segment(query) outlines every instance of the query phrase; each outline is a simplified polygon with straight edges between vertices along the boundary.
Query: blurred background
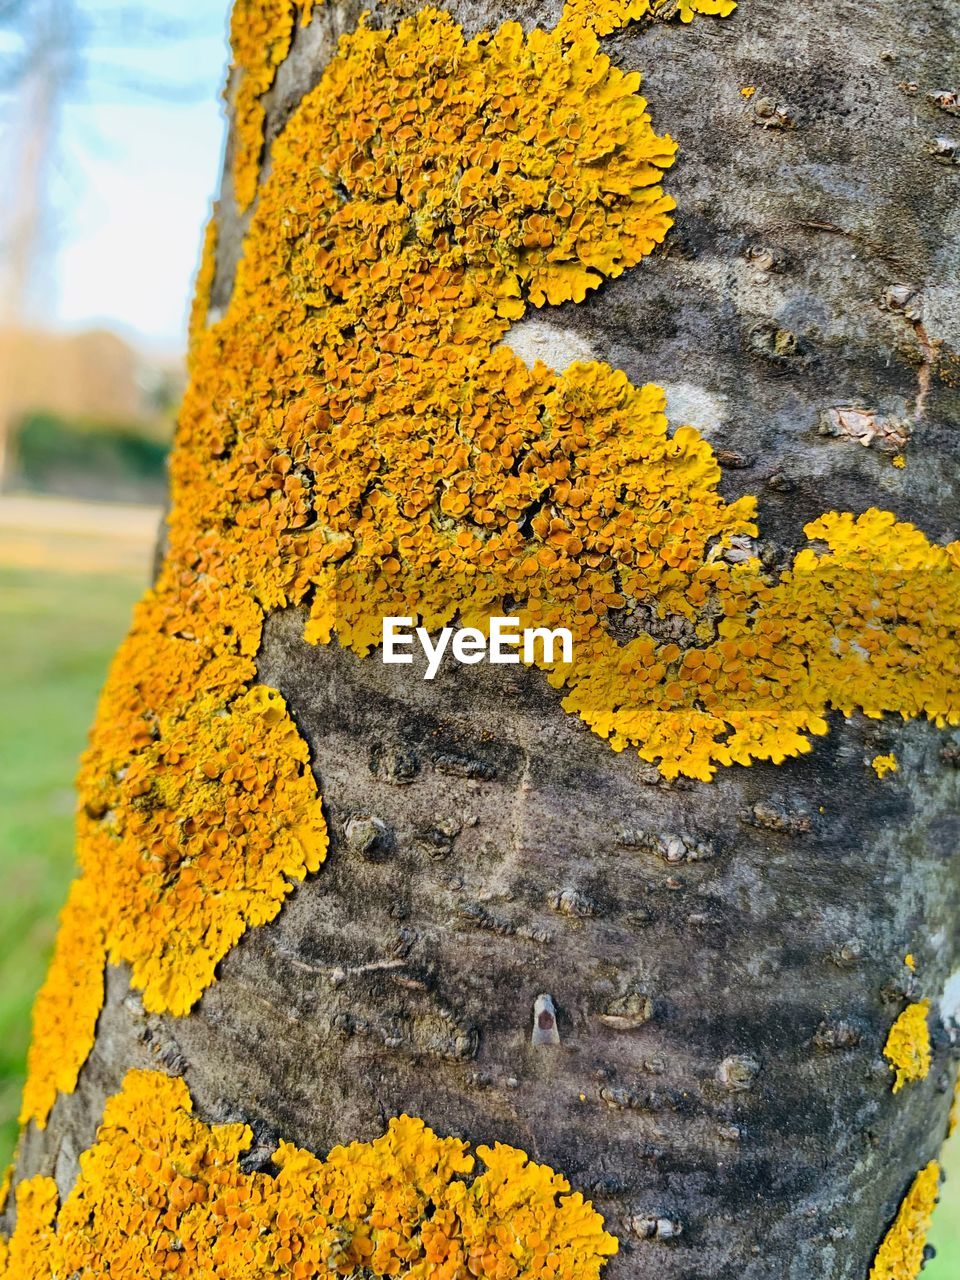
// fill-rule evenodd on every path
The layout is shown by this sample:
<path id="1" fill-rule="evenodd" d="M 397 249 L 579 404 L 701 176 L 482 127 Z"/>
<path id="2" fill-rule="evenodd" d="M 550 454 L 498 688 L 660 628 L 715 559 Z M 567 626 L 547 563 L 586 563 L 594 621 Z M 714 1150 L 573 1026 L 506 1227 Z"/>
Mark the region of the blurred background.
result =
<path id="1" fill-rule="evenodd" d="M 184 383 L 186 319 L 193 274 L 219 171 L 224 128 L 220 98 L 227 58 L 227 0 L 0 0 L 0 475 L 0 1168 L 14 1147 L 32 1000 L 44 974 L 73 862 L 73 776 L 106 667 L 126 628 L 132 605 L 147 584 L 165 485 L 165 460 Z M 923 1274 L 933 1280 L 960 1278 L 960 1145 L 955 1141 L 932 1242 L 938 1253 Z"/>
<path id="2" fill-rule="evenodd" d="M 227 0 L 0 0 L 0 1011 L 0 1168 L 13 1147 L 33 996 L 42 978 L 73 862 L 73 775 L 108 662 L 127 626 L 130 610 L 148 580 L 165 487 L 165 463 L 183 385 L 186 318 L 192 279 L 219 172 L 224 129 L 221 95 L 227 60 Z"/>

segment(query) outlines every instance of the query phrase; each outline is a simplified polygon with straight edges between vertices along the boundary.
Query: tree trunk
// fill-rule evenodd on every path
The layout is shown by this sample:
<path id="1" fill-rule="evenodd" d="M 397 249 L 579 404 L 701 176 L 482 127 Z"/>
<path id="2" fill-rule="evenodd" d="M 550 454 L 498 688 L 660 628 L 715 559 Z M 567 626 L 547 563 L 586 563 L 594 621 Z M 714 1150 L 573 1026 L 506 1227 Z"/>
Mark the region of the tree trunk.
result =
<path id="1" fill-rule="evenodd" d="M 957 1059 L 960 1006 L 960 738 L 944 724 L 957 723 L 957 556 L 897 580 L 938 605 L 942 649 L 917 646 L 938 693 L 874 707 L 859 685 L 828 687 L 828 731 L 726 764 L 718 747 L 701 777 L 623 732 L 616 751 L 535 667 L 445 664 L 430 682 L 423 661 L 390 667 L 336 620 L 328 643 L 311 591 L 331 582 L 322 555 L 310 583 L 240 585 L 256 603 L 255 662 L 225 697 L 256 682 L 278 691 L 309 753 L 329 836 L 328 856 L 281 865 L 298 887 L 257 918 L 250 909 L 211 981 L 172 978 L 116 924 L 105 925 L 106 999 L 75 1087 L 28 1115 L 14 1182 L 52 1176 L 61 1200 L 95 1193 L 80 1154 L 120 1140 L 100 1121 L 131 1067 L 183 1078 L 202 1125 L 250 1124 L 251 1148 L 229 1166 L 247 1195 L 282 1139 L 323 1157 L 338 1143 L 373 1143 L 402 1112 L 476 1147 L 503 1142 L 556 1171 L 593 1203 L 620 1247 L 604 1266 L 604 1280 L 742 1277 L 746 1280 L 909 1280 L 918 1273 L 932 1191 L 930 1168 L 945 1134 Z M 715 534 L 726 556 L 778 581 L 807 542 L 803 528 L 826 513 L 887 509 L 938 545 L 957 537 L 958 315 L 957 162 L 960 12 L 946 0 L 780 3 L 746 0 L 732 13 L 642 15 L 601 39 L 571 35 L 563 55 L 640 71 L 654 129 L 680 146 L 662 185 L 677 203 L 672 230 L 589 292 L 553 282 L 502 339 L 527 365 L 598 361 L 667 390 L 671 430 L 690 422 L 714 449 L 727 513 L 743 495 L 757 495 L 759 536 Z M 174 569 L 224 584 L 246 550 L 213 557 L 203 523 L 176 524 L 199 483 L 190 452 L 220 432 L 216 466 L 249 448 L 251 485 L 274 464 L 251 446 L 293 401 L 279 379 L 311 315 L 344 306 L 336 366 L 362 365 L 364 310 L 350 310 L 350 284 L 301 285 L 340 245 L 323 220 L 352 217 L 349 161 L 312 213 L 281 189 L 285 171 L 306 173 L 297 105 L 336 69 L 336 40 L 359 23 L 359 2 L 302 6 L 291 30 L 263 16 L 286 8 L 238 0 L 227 170 L 195 326 L 194 381 L 178 436 L 172 531 L 152 611 Z M 299 282 L 275 349 L 261 334 L 262 361 L 235 336 L 243 236 L 269 235 L 268 219 L 300 221 L 284 270 Z M 611 602 L 609 629 L 686 653 L 704 640 L 697 621 L 624 590 Z M 451 3 L 465 38 L 507 20 L 553 28 L 559 4 Z M 194 617 L 166 613 L 134 624 L 201 651 L 200 671 L 224 658 Z M 176 1209 L 162 1251 L 173 1273 L 239 1277 L 229 1261 L 202 1272 Z M 450 114 L 476 68 L 465 55 L 432 64 L 435 109 Z M 96 737 L 86 769 L 80 843 L 132 798 L 90 801 L 104 758 Z M 295 1275 L 384 1274 L 344 1243 Z M 552 80 L 526 81 L 503 58 L 504 94 L 551 95 Z M 564 1252 L 567 1275 L 593 1276 L 605 1245 Z M 297 527 L 286 507 L 273 537 L 288 580 Z M 547 1275 L 530 1270 L 422 1270 L 413 1275 Z M 434 530 L 461 526 L 446 496 L 432 515 Z M 375 5 L 370 27 L 396 30 L 397 9 Z M 464 222 L 472 157 L 463 153 L 458 181 Z M 137 687 L 177 660 L 157 649 Z M 355 582 L 347 572 L 330 590 L 347 610 Z M 264 1275 L 287 1275 L 284 1262 L 256 1253 Z M 380 64 L 376 59 L 339 87 L 346 96 Z M 23 1195 L 5 1211 L 8 1231 L 25 1215 Z M 243 33 L 262 54 L 258 69 L 244 62 Z M 614 94 L 604 127 L 622 127 Z M 541 277 L 519 272 L 525 300 Z M 506 591 L 491 614 L 521 607 Z M 364 453 L 370 419 L 348 447 Z M 248 488 L 232 514 L 264 497 Z M 543 495 L 524 517 L 536 530 Z M 261 746 L 253 772 L 273 768 Z"/>

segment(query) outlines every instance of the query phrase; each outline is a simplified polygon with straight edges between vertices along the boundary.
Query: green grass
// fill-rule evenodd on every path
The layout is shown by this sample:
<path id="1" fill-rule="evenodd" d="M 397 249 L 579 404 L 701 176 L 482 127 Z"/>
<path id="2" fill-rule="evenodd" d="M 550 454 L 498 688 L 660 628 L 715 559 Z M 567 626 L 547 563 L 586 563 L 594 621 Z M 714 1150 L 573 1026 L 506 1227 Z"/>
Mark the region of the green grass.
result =
<path id="1" fill-rule="evenodd" d="M 0 1168 L 14 1142 L 33 997 L 41 982 L 74 863 L 73 826 L 73 780 L 107 665 L 128 625 L 132 605 L 145 583 L 137 577 L 64 576 L 0 567 L 0 819 Z"/>
<path id="2" fill-rule="evenodd" d="M 936 1258 L 923 1269 L 923 1280 L 957 1280 L 960 1275 L 960 1132 L 951 1139 L 944 1154 L 943 1163 L 946 1178 L 930 1238 L 930 1243 L 936 1250 Z"/>
<path id="3" fill-rule="evenodd" d="M 73 869 L 73 776 L 108 663 L 127 626 L 130 610 L 144 585 L 138 578 L 53 575 L 0 568 L 0 853 L 0 1168 L 13 1146 L 33 996 L 42 979 L 54 935 L 56 921 Z M 960 1141 L 954 1141 L 946 1162 L 949 1174 L 931 1241 L 938 1255 L 924 1272 L 924 1280 L 956 1280 L 960 1273 Z"/>

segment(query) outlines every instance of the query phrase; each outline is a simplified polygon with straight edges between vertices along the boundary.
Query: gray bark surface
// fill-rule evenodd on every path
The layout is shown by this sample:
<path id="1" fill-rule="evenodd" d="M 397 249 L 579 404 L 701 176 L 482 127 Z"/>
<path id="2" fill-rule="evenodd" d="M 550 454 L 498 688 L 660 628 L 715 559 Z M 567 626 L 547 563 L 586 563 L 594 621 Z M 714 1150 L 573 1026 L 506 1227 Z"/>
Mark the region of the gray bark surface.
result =
<path id="1" fill-rule="evenodd" d="M 74 1095 L 59 1099 L 46 1132 L 27 1131 L 17 1177 L 50 1171 L 66 1191 L 104 1105 L 130 1066 L 162 1066 L 185 1076 L 202 1118 L 251 1122 L 263 1166 L 279 1136 L 321 1153 L 336 1143 L 379 1136 L 390 1116 L 405 1111 L 475 1143 L 505 1141 L 550 1164 L 594 1200 L 622 1247 L 604 1273 L 608 1280 L 861 1280 L 914 1175 L 940 1149 L 959 1047 L 941 991 L 960 963 L 960 740 L 928 724 L 834 716 L 806 758 L 722 771 L 713 783 L 666 783 L 630 751 L 618 755 L 564 711 L 537 671 L 446 665 L 438 678 L 302 641 L 304 616 L 290 610 L 267 621 L 259 676 L 282 692 L 310 747 L 332 837 L 327 864 L 296 891 L 275 922 L 246 934 L 190 1017 L 147 1017 L 122 970 L 111 970 L 97 1044 Z M 960 123 L 927 95 L 960 87 L 960 7 L 945 0 L 783 3 L 744 0 L 733 19 L 630 28 L 604 42 L 617 64 L 642 70 L 655 126 L 678 139 L 681 155 L 666 184 L 679 206 L 665 250 L 579 304 L 547 309 L 518 325 L 515 349 L 595 357 L 669 390 L 673 421 L 694 423 L 721 453 L 726 497 L 757 493 L 766 556 L 785 564 L 803 541 L 802 524 L 829 510 L 890 509 L 940 542 L 958 537 L 960 169 L 942 139 L 960 138 Z M 272 136 L 359 16 L 360 4 L 328 2 L 299 36 L 269 98 Z M 894 1096 L 882 1044 L 906 999 L 931 998 L 935 1064 L 928 1078 Z M 882 450 L 818 434 L 823 414 L 850 405 L 913 428 L 904 471 Z M 225 305 L 243 231 L 226 184 L 220 206 L 221 235 L 214 305 Z M 512 17 L 552 24 L 557 5 L 452 4 L 468 31 Z M 534 1001 L 547 992 L 557 1008 L 560 1045 L 531 1045 Z M 879 781 L 868 761 L 895 750 L 900 772 Z M 405 5 L 375 9 L 374 22 L 392 22 Z"/>

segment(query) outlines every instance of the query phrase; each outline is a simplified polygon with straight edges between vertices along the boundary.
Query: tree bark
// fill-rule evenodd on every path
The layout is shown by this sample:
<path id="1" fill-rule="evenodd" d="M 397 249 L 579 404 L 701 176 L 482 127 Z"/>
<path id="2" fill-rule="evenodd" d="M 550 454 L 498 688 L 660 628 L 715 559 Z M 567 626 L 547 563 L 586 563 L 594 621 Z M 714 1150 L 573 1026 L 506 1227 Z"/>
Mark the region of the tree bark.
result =
<path id="1" fill-rule="evenodd" d="M 49 1173 L 66 1197 L 110 1098 L 132 1066 L 182 1075 L 205 1122 L 247 1121 L 263 1168 L 281 1137 L 322 1155 L 337 1143 L 374 1140 L 402 1112 L 474 1144 L 505 1142 L 559 1171 L 594 1203 L 620 1244 L 605 1279 L 863 1280 L 917 1173 L 939 1152 L 956 1072 L 960 930 L 960 737 L 927 722 L 831 713 L 829 731 L 801 758 L 722 769 L 712 781 L 668 780 L 629 749 L 618 753 L 563 708 L 539 670 L 448 664 L 428 683 L 422 665 L 391 667 L 338 646 L 305 644 L 302 607 L 269 615 L 256 662 L 258 679 L 281 692 L 310 751 L 330 834 L 330 854 L 270 923 L 249 930 L 220 965 L 217 980 L 185 1018 L 146 1012 L 124 966 L 110 966 L 95 1044 L 73 1094 L 59 1096 L 47 1128 L 26 1127 L 15 1180 Z M 960 11 L 945 0 L 781 3 L 745 0 L 730 19 L 634 24 L 604 39 L 616 66 L 641 70 L 655 128 L 680 144 L 664 186 L 677 199 L 676 225 L 653 257 L 587 296 L 518 321 L 504 340 L 529 363 L 595 359 L 667 389 L 671 423 L 692 422 L 718 453 L 725 499 L 758 494 L 762 555 L 781 568 L 804 542 L 803 526 L 826 512 L 886 507 L 939 543 L 958 537 L 958 323 L 957 118 L 948 91 L 960 88 Z M 300 27 L 265 99 L 267 151 L 357 19 L 361 5 L 331 0 Z M 932 1069 L 895 1094 L 883 1048 L 899 1013 L 922 998 L 931 1001 Z M 227 307 L 249 217 L 233 200 L 228 153 L 211 296 L 214 316 Z M 510 19 L 552 27 L 559 5 L 459 3 L 449 9 L 468 34 Z M 560 1045 L 531 1041 L 535 1002 L 548 993 L 556 1010 Z M 898 771 L 879 778 L 870 761 L 891 753 Z M 394 24 L 397 8 L 375 6 L 374 26 Z"/>

